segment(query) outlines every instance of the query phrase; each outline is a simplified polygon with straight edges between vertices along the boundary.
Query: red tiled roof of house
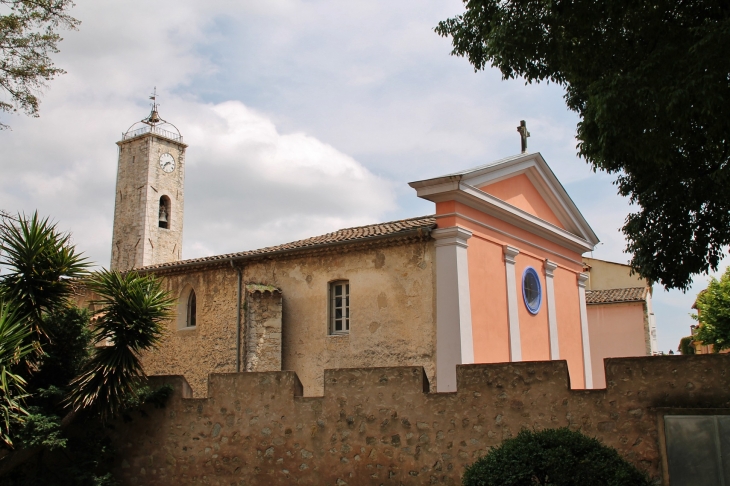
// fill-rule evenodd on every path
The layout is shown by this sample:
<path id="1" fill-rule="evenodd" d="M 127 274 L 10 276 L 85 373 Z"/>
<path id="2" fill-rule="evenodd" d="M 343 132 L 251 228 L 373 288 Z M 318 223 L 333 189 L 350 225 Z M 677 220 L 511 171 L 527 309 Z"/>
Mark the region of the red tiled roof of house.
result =
<path id="1" fill-rule="evenodd" d="M 645 300 L 649 287 L 633 287 L 631 288 L 624 288 L 601 290 L 586 290 L 586 304 L 603 304 L 641 301 Z"/>
<path id="2" fill-rule="evenodd" d="M 373 238 L 394 237 L 414 231 L 422 230 L 426 234 L 435 227 L 436 223 L 435 217 L 431 215 L 357 227 L 341 229 L 330 233 L 279 245 L 259 249 L 199 258 L 147 266 L 137 270 L 142 271 L 147 271 L 159 269 L 171 269 L 182 266 L 201 265 L 213 262 L 250 257 L 263 256 L 284 252 L 325 246 L 363 241 Z"/>

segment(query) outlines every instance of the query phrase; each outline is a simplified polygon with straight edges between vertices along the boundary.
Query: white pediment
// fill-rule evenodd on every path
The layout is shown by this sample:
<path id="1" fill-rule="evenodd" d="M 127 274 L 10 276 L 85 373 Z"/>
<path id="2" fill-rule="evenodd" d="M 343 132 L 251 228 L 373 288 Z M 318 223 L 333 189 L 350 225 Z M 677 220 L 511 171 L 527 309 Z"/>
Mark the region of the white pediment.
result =
<path id="1" fill-rule="evenodd" d="M 448 175 L 410 183 L 420 197 L 436 202 L 456 200 L 539 235 L 568 246 L 581 253 L 592 250 L 599 240 L 540 153 L 516 155 L 481 166 Z M 515 177 L 523 174 L 526 176 L 560 223 L 559 226 L 504 201 L 479 188 Z"/>

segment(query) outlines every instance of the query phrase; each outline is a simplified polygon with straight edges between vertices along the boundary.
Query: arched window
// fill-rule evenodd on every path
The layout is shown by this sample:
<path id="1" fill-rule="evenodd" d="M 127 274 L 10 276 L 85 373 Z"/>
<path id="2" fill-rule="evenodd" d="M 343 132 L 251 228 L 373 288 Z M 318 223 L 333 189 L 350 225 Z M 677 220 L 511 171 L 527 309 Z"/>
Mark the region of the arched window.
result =
<path id="1" fill-rule="evenodd" d="M 159 204 L 159 227 L 161 228 L 170 229 L 171 211 L 171 202 L 168 196 L 163 195 L 160 199 Z"/>
<path id="2" fill-rule="evenodd" d="M 186 327 L 196 327 L 196 296 L 195 291 L 191 289 L 188 297 L 187 308 Z"/>

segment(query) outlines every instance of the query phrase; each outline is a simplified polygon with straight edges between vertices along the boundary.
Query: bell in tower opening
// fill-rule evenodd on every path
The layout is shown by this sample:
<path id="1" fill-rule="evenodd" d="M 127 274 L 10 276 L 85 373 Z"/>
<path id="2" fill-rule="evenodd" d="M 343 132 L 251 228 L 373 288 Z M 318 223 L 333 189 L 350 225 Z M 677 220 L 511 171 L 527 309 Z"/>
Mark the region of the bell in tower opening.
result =
<path id="1" fill-rule="evenodd" d="M 176 261 L 182 259 L 182 241 L 184 194 L 185 145 L 178 129 L 160 116 L 155 94 L 153 94 L 151 111 L 147 117 L 131 126 L 117 143 L 119 150 L 111 269 L 122 271 Z"/>
<path id="2" fill-rule="evenodd" d="M 170 213 L 170 198 L 166 196 L 161 196 L 159 203 L 159 221 L 158 225 L 160 228 L 169 229 L 169 221 L 168 216 Z"/>

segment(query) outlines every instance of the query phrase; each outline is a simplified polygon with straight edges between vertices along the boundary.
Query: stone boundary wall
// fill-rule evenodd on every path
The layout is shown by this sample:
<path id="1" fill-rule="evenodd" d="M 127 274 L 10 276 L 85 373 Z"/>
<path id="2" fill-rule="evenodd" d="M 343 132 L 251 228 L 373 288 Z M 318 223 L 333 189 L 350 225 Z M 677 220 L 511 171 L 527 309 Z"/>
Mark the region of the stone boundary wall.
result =
<path id="1" fill-rule="evenodd" d="M 570 390 L 566 361 L 466 365 L 457 367 L 457 393 L 431 393 L 422 367 L 373 368 L 326 370 L 324 397 L 302 397 L 302 386 L 293 371 L 209 375 L 208 399 L 184 398 L 190 391 L 182 377 L 155 377 L 156 382 L 173 384 L 177 390 L 165 409 L 151 409 L 128 424 L 118 423 L 113 427 L 112 438 L 118 456 L 115 473 L 126 484 L 164 485 L 177 484 L 241 485 L 392 485 L 459 484 L 465 466 L 524 427 L 537 429 L 567 426 L 597 437 L 656 478 L 661 478 L 662 464 L 659 425 L 663 408 L 724 409 L 730 408 L 730 355 L 703 355 L 606 359 L 607 388 L 598 390 Z"/>

